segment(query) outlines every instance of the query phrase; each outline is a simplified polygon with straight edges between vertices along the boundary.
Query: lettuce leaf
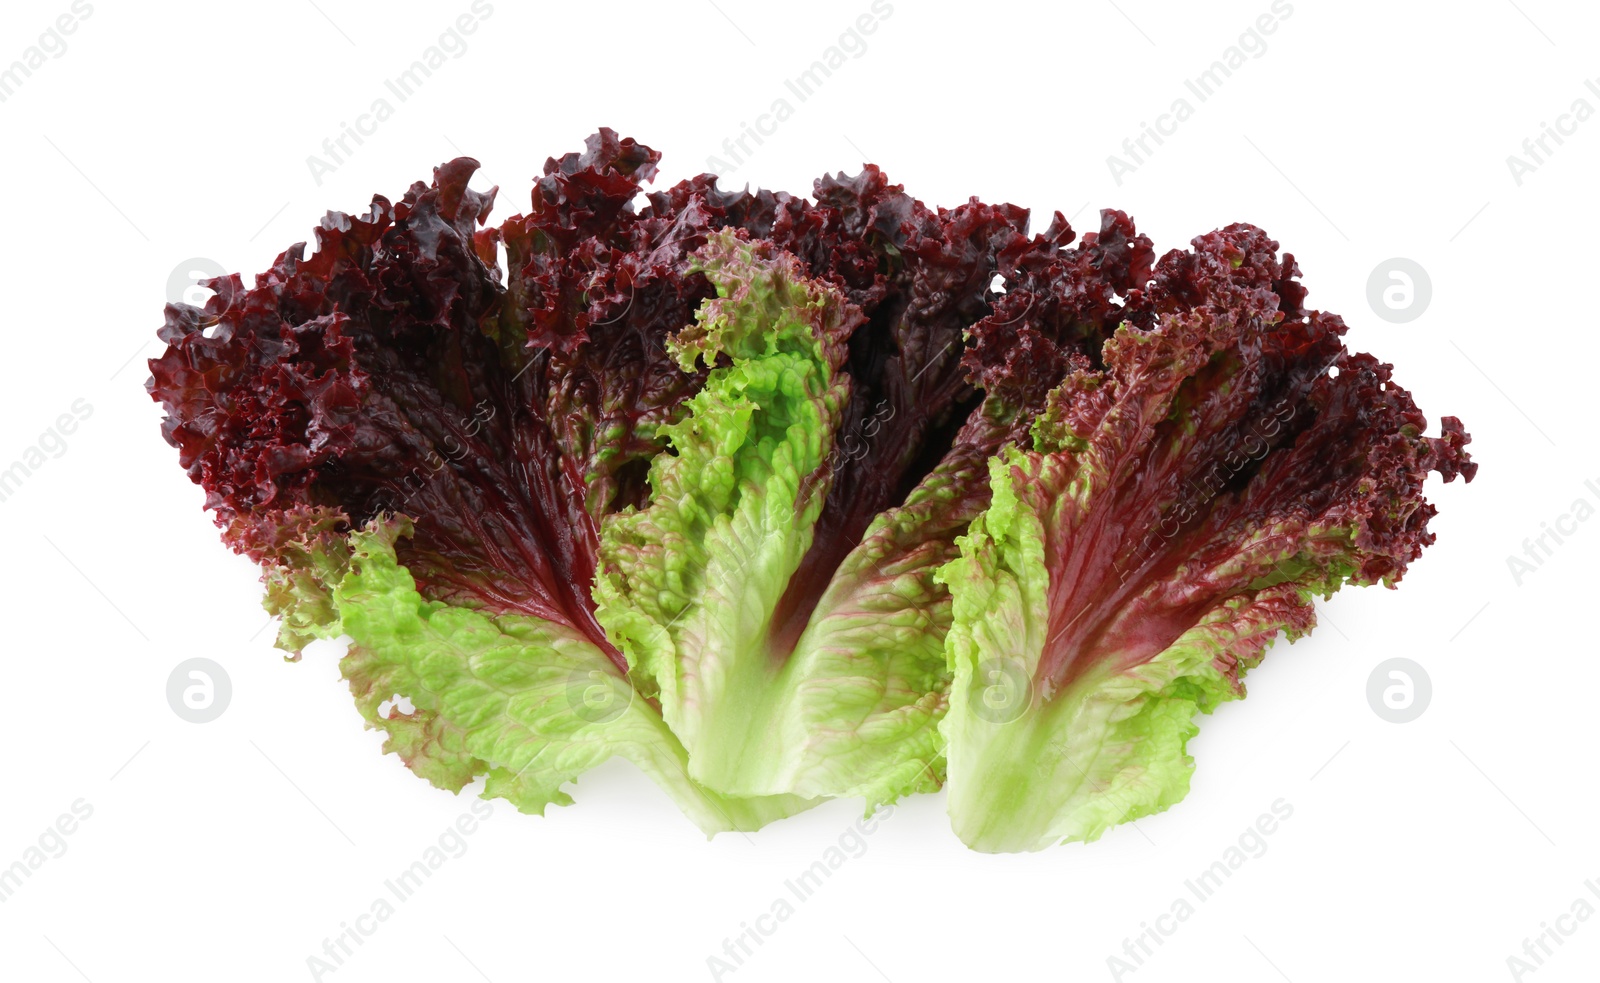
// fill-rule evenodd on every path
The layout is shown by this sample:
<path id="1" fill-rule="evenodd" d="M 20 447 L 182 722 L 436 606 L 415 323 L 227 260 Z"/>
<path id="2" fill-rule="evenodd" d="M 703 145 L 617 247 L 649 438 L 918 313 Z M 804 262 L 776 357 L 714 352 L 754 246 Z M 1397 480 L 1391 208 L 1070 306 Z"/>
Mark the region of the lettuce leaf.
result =
<path id="1" fill-rule="evenodd" d="M 945 721 L 952 825 L 967 844 L 983 851 L 1034 850 L 1065 840 L 1092 840 L 1112 825 L 1166 808 L 1186 794 L 1193 763 L 1185 749 L 1197 714 L 1244 695 L 1242 679 L 1281 631 L 1292 642 L 1314 626 L 1312 599 L 1351 584 L 1395 583 L 1433 537 L 1425 528 L 1435 510 L 1421 495 L 1427 473 L 1474 475 L 1459 421 L 1446 416 L 1441 437 L 1425 437 L 1426 420 L 1383 362 L 1344 350 L 1340 318 L 1303 309 L 1297 264 L 1257 228 L 1237 224 L 1195 240 L 1193 251 L 1168 253 L 1130 300 L 1124 323 L 1103 348 L 1103 367 L 1078 366 L 1049 395 L 1046 411 L 1033 424 L 1033 449 L 1011 448 L 991 462 L 992 503 L 961 540 L 961 555 L 938 574 L 954 595 L 954 623 L 945 646 L 954 680 Z"/>
<path id="2" fill-rule="evenodd" d="M 710 787 L 735 795 L 863 796 L 870 806 L 939 786 L 944 777 L 937 723 L 944 712 L 948 682 L 942 645 L 950 620 L 950 598 L 932 574 L 955 554 L 955 539 L 987 501 L 986 460 L 1026 430 L 1028 398 L 1041 404 L 1043 392 L 986 396 L 972 389 L 964 367 L 966 326 L 991 314 L 990 278 L 1025 256 L 1074 259 L 1061 249 L 1073 236 L 1060 217 L 1047 235 L 1025 238 L 1026 212 L 977 204 L 938 214 L 877 201 L 862 226 L 897 230 L 892 238 L 874 238 L 883 254 L 871 289 L 853 288 L 842 274 L 822 276 L 774 239 L 747 242 L 725 235 L 700 251 L 718 295 L 673 342 L 684 368 L 709 367 L 705 388 L 688 403 L 689 417 L 669 430 L 670 451 L 652 464 L 650 506 L 608 517 L 603 527 L 599 617 L 626 653 L 641 688 L 660 699 L 667 721 L 689 749 L 691 775 Z M 841 202 L 842 222 L 875 192 L 819 185 L 819 202 Z M 1102 339 L 1075 321 L 1061 345 L 1079 352 Z"/>
<path id="3" fill-rule="evenodd" d="M 351 536 L 352 563 L 333 593 L 342 629 L 353 641 L 342 668 L 364 709 L 387 693 L 404 692 L 423 716 L 404 717 L 392 740 L 418 745 L 418 755 L 430 768 L 457 769 L 443 784 L 486 770 L 486 797 L 504 797 L 523 812 L 542 814 L 546 806 L 572 803 L 562 786 L 616 754 L 626 757 L 667 790 L 687 815 L 704 830 L 754 829 L 812 804 L 792 797 L 734 799 L 709 793 L 688 778 L 686 754 L 652 706 L 636 694 L 602 651 L 576 630 L 557 623 L 515 614 L 491 616 L 470 608 L 422 599 L 409 572 L 396 561 L 394 544 L 404 522 L 375 525 Z"/>
<path id="4" fill-rule="evenodd" d="M 523 213 L 489 226 L 495 195 L 468 187 L 478 163 L 462 157 L 363 214 L 327 213 L 311 251 L 295 243 L 247 288 L 237 275 L 215 278 L 205 306 L 169 305 L 147 390 L 166 409 L 162 429 L 232 549 L 256 561 L 291 661 L 314 639 L 350 638 L 340 667 L 361 716 L 414 773 L 451 792 L 477 781 L 528 813 L 571 802 L 570 783 L 617 754 L 643 769 L 707 832 L 754 828 L 832 796 L 864 797 L 870 807 L 947 783 L 956 830 L 978 850 L 1013 850 L 1084 838 L 1177 801 L 1188 787 L 1194 716 L 1243 695 L 1242 677 L 1281 633 L 1292 641 L 1314 626 L 1312 598 L 1348 583 L 1393 585 L 1431 540 L 1425 476 L 1474 475 L 1461 423 L 1446 416 L 1438 438 L 1384 363 L 1345 351 L 1339 318 L 1307 309 L 1294 260 L 1256 228 L 1230 225 L 1160 259 L 1128 215 L 1108 209 L 1081 243 L 1059 211 L 1037 236 L 1015 205 L 928 208 L 873 167 L 816 181 L 812 200 L 770 190 L 722 190 L 710 174 L 647 192 L 661 155 L 603 128 L 578 152 L 547 160 Z"/>
<path id="5" fill-rule="evenodd" d="M 691 775 L 732 794 L 757 794 L 739 782 L 737 770 L 785 790 L 807 788 L 810 745 L 806 714 L 864 713 L 879 715 L 886 754 L 911 756 L 930 687 L 924 678 L 896 680 L 897 661 L 885 646 L 846 649 L 842 658 L 859 660 L 870 692 L 855 693 L 856 680 L 847 676 L 818 703 L 806 677 L 807 639 L 797 657 L 777 662 L 770 651 L 772 616 L 813 542 L 812 535 L 830 486 L 824 467 L 849 398 L 850 382 L 840 371 L 848 337 L 863 320 L 860 311 L 827 285 L 807 278 L 798 260 L 765 241 L 751 244 L 726 235 L 702 250 L 702 262 L 720 294 L 673 343 L 685 367 L 724 356 L 730 364 L 711 370 L 705 388 L 688 402 L 689 415 L 669 433 L 673 453 L 659 456 L 651 467 L 651 507 L 610 517 L 603 528 L 601 577 L 596 589 L 601 620 L 624 647 L 636 675 L 648 680 L 670 726 L 690 750 Z"/>
<path id="6" fill-rule="evenodd" d="M 677 369 L 664 350 L 667 337 L 686 323 L 711 286 L 689 266 L 694 240 L 728 219 L 763 215 L 763 200 L 718 193 L 706 180 L 639 214 L 631 202 L 654 169 L 655 152 L 603 130 L 584 153 L 548 163 L 529 214 L 481 231 L 496 193 L 469 189 L 476 161 L 452 160 L 394 204 L 379 196 L 365 217 L 328 213 L 311 256 L 293 246 L 247 291 L 236 275 L 213 280 L 207 306 L 169 305 L 148 389 L 168 410 L 163 429 L 233 547 L 263 565 L 267 608 L 282 617 L 279 644 L 294 656 L 313 638 L 354 637 L 342 668 L 364 717 L 417 774 L 452 792 L 487 773 L 488 789 L 531 811 L 570 800 L 559 785 L 612 754 L 627 755 L 656 778 L 707 831 L 748 828 L 810 804 L 792 797 L 734 805 L 688 780 L 682 750 L 647 699 L 633 700 L 622 657 L 595 620 L 591 592 L 601 518 L 640 491 L 639 471 L 663 444 L 659 432 L 699 381 Z M 630 309 L 617 314 L 618 253 L 642 255 L 629 271 Z M 595 710 L 586 695 L 616 691 L 629 696 L 615 717 Z M 502 242 L 512 269 L 507 290 L 496 262 Z M 655 242 L 670 227 L 679 238 Z"/>

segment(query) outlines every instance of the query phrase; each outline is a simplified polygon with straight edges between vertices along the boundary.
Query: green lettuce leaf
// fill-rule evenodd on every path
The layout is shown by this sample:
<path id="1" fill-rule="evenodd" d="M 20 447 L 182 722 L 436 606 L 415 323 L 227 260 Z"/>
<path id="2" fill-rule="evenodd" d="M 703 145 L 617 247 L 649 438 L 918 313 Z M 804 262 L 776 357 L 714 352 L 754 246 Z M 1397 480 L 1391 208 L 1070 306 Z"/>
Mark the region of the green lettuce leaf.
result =
<path id="1" fill-rule="evenodd" d="M 700 359 L 712 367 L 702 391 L 687 402 L 688 416 L 668 429 L 669 450 L 651 464 L 649 507 L 608 517 L 602 527 L 596 615 L 626 655 L 639 689 L 659 697 L 664 718 L 690 752 L 690 774 L 704 784 L 734 795 L 864 796 L 872 806 L 939 783 L 937 720 L 943 711 L 946 680 L 941 645 L 949 601 L 931 575 L 953 552 L 953 537 L 976 508 L 958 474 L 974 465 L 972 452 L 956 449 L 904 501 L 874 518 L 828 582 L 792 647 L 781 640 L 786 629 L 774 616 L 808 552 L 835 470 L 839 424 L 854 381 L 843 371 L 847 339 L 863 318 L 832 286 L 807 278 L 798 260 L 768 244 L 723 235 L 702 250 L 703 269 L 718 291 L 674 344 L 686 371 Z"/>
<path id="2" fill-rule="evenodd" d="M 945 720 L 952 824 L 969 846 L 986 851 L 1034 850 L 1065 840 L 1093 840 L 1110 826 L 1167 808 L 1185 795 L 1194 763 L 1185 750 L 1197 715 L 1244 694 L 1242 678 L 1280 634 L 1293 642 L 1315 624 L 1312 599 L 1348 584 L 1394 584 L 1433 538 L 1426 527 L 1435 510 L 1421 495 L 1428 473 L 1473 475 L 1459 421 L 1445 417 L 1442 437 L 1424 437 L 1427 422 L 1385 363 L 1344 350 L 1340 318 L 1302 309 L 1297 267 L 1261 230 L 1239 224 L 1194 240 L 1195 250 L 1163 256 L 1123 324 L 1103 348 L 1103 368 L 1081 364 L 1050 394 L 1046 411 L 1033 425 L 1034 449 L 1011 448 L 991 464 L 992 502 L 961 542 L 961 556 L 939 574 L 954 595 L 954 624 L 945 642 L 954 679 Z"/>
<path id="3" fill-rule="evenodd" d="M 496 615 L 422 598 L 410 573 L 395 560 L 395 540 L 409 531 L 402 520 L 351 534 L 350 566 L 332 593 L 342 631 L 353 640 L 341 668 L 368 723 L 388 733 L 388 750 L 401 752 L 413 769 L 436 785 L 457 790 L 480 774 L 487 774 L 485 797 L 504 797 L 523 812 L 542 814 L 546 806 L 571 804 L 563 785 L 616 754 L 630 760 L 666 790 L 690 819 L 708 833 L 752 829 L 815 804 L 795 797 L 729 798 L 709 792 L 689 778 L 685 749 L 599 648 L 573 628 L 523 615 Z M 414 712 L 384 706 L 396 696 L 408 697 Z"/>
<path id="4" fill-rule="evenodd" d="M 946 642 L 952 668 L 954 704 L 941 726 L 949 762 L 949 810 L 956 832 L 970 847 L 990 852 L 1039 849 L 1064 841 L 1092 841 L 1113 826 L 1168 808 L 1186 796 L 1193 767 L 1186 742 L 1199 731 L 1193 717 L 1244 694 L 1237 681 L 1283 630 L 1291 641 L 1310 629 L 1314 619 L 1309 602 L 1294 585 L 1285 583 L 1227 599 L 1149 660 L 1124 667 L 1110 657 L 1057 691 L 1037 681 L 1050 627 L 1051 580 L 1045 554 L 1046 526 L 1079 506 L 1070 483 L 1050 461 L 1015 451 L 993 462 L 994 499 L 962 541 L 962 555 L 938 574 L 955 596 L 954 623 Z"/>

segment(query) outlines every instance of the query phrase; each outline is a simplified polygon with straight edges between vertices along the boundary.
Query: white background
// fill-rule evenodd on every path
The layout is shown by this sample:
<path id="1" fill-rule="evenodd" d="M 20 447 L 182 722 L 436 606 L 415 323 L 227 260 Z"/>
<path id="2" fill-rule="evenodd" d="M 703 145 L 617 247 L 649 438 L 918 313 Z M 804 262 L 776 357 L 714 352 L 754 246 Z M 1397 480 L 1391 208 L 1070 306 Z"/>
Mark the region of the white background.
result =
<path id="1" fill-rule="evenodd" d="M 1483 470 L 1472 486 L 1431 484 L 1438 538 L 1397 591 L 1349 589 L 1327 604 L 1314 637 L 1276 650 L 1249 678 L 1250 699 L 1222 707 L 1191 746 L 1198 772 L 1186 802 L 1090 844 L 1000 858 L 969 853 L 948 830 L 940 795 L 909 801 L 728 980 L 1112 979 L 1107 962 L 1280 797 L 1294 815 L 1127 980 L 1508 980 L 1511 956 L 1600 878 L 1594 827 L 1595 568 L 1600 521 L 1588 520 L 1519 586 L 1506 562 L 1583 497 L 1600 506 L 1595 433 L 1598 119 L 1587 121 L 1518 186 L 1505 160 L 1573 103 L 1599 71 L 1596 10 L 1548 0 L 1480 0 L 1458 4 L 1295 1 L 1265 46 L 1202 105 L 1184 87 L 1269 9 L 1267 0 L 940 4 L 893 0 L 892 15 L 731 179 L 804 193 L 815 176 L 872 160 L 928 204 L 1009 200 L 1034 209 L 1037 229 L 1059 208 L 1087 230 L 1099 206 L 1126 208 L 1163 251 L 1236 219 L 1261 224 L 1300 259 L 1314 304 L 1351 320 L 1350 346 L 1388 359 L 1429 417 L 1462 416 Z M 18 980 L 306 980 L 312 956 L 471 805 L 416 780 L 363 729 L 327 647 L 290 666 L 271 647 L 254 569 L 222 547 L 142 388 L 171 273 L 193 256 L 251 276 L 331 209 L 360 210 L 374 191 L 393 197 L 459 152 L 484 162 L 476 186 L 500 185 L 497 220 L 522 209 L 541 165 L 605 124 L 665 152 L 659 187 L 696 172 L 868 9 L 868 2 L 517 4 L 502 0 L 453 58 L 319 186 L 305 163 L 457 18 L 469 3 L 132 4 L 97 0 L 66 46 L 0 105 L 5 384 L 0 397 L 0 468 L 20 459 L 78 398 L 94 412 L 1 506 L 6 767 L 0 793 L 0 867 L 12 862 L 79 798 L 94 813 L 0 909 L 0 977 Z M 469 843 L 327 980 L 712 979 L 706 959 L 756 917 L 858 817 L 857 803 L 840 801 L 752 834 L 705 839 L 632 767 L 615 761 L 582 779 L 577 805 L 533 819 L 501 803 Z M 232 675 L 233 702 L 215 723 L 185 723 L 166 704 L 167 675 L 189 657 L 214 658 Z M 1389 724 L 1367 704 L 1368 674 L 1392 656 L 1416 659 L 1432 678 L 1433 702 L 1415 723 Z M 1397 255 L 1431 274 L 1432 304 L 1406 325 L 1381 321 L 1367 303 L 1368 274 Z M 1105 159 L 1181 96 L 1196 112 L 1119 186 Z M 0 11 L 0 66 L 21 55 L 69 4 L 11 0 Z M 1532 977 L 1541 983 L 1592 978 L 1600 962 L 1600 916 L 1581 925 Z"/>

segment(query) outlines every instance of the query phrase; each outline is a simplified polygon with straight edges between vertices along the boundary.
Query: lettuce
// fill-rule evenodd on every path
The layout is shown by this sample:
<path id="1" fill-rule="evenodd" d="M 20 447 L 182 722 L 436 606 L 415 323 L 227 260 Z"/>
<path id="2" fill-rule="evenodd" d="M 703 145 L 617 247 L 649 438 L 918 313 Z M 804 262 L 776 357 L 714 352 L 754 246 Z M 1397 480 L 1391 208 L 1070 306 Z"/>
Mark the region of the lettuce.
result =
<path id="1" fill-rule="evenodd" d="M 1425 528 L 1435 510 L 1420 494 L 1427 473 L 1474 475 L 1460 421 L 1446 416 L 1441 437 L 1423 437 L 1427 422 L 1385 363 L 1344 350 L 1341 318 L 1302 309 L 1297 265 L 1257 228 L 1236 224 L 1163 257 L 1103 352 L 1104 367 L 1078 367 L 1050 393 L 1028 449 L 1010 447 L 990 463 L 992 502 L 961 540 L 961 555 L 938 572 L 954 596 L 954 625 L 945 642 L 954 681 L 942 733 L 948 741 L 950 812 L 956 831 L 972 848 L 989 851 L 1033 850 L 1064 840 L 1093 840 L 1111 825 L 1164 809 L 1185 795 L 1193 765 L 1185 749 L 1197 715 L 1245 694 L 1241 680 L 1281 632 L 1292 642 L 1314 626 L 1312 599 L 1348 584 L 1394 584 L 1433 537 Z"/>
<path id="2" fill-rule="evenodd" d="M 1347 584 L 1395 583 L 1429 542 L 1425 476 L 1473 477 L 1461 423 L 1446 416 L 1439 438 L 1382 362 L 1344 350 L 1339 318 L 1305 309 L 1297 265 L 1258 229 L 1236 224 L 1161 258 L 1127 215 L 1108 209 L 1081 242 L 1059 212 L 1039 235 L 1015 205 L 928 208 L 874 168 L 818 179 L 810 199 L 769 191 L 723 191 L 710 174 L 647 193 L 660 154 L 603 129 L 579 152 L 547 160 L 524 213 L 487 224 L 497 192 L 470 189 L 477 162 L 459 157 L 394 201 L 378 196 L 364 214 L 327 213 L 311 251 L 296 243 L 247 289 L 237 275 L 214 278 L 206 306 L 169 305 L 147 388 L 165 410 L 162 430 L 232 549 L 257 563 L 290 660 L 314 639 L 349 638 L 340 669 L 362 718 L 415 774 L 453 793 L 474 784 L 532 814 L 572 802 L 571 784 L 613 755 L 633 761 L 706 832 L 753 829 L 832 797 L 863 798 L 868 808 L 946 786 L 955 830 L 976 850 L 1031 850 L 1170 806 L 1187 791 L 1194 717 L 1243 694 L 1242 677 L 1280 633 L 1293 641 L 1314 625 L 1312 599 Z"/>
<path id="3" fill-rule="evenodd" d="M 652 502 L 645 510 L 611 516 L 602 532 L 601 619 L 660 701 L 669 724 L 689 748 L 691 776 L 732 795 L 861 796 L 871 806 L 939 787 L 945 777 L 939 723 L 946 710 L 949 676 L 942 644 L 951 622 L 951 598 L 934 574 L 956 555 L 956 538 L 988 501 L 987 460 L 1022 435 L 1047 393 L 1001 357 L 980 394 L 957 385 L 968 324 L 987 315 L 986 285 L 998 270 L 1057 261 L 1089 267 L 1098 306 L 1041 301 L 1031 315 L 1048 320 L 1057 357 L 1087 359 L 1113 324 L 1117 288 L 1147 263 L 1148 245 L 1125 237 L 1132 224 L 1117 212 L 1078 250 L 1062 251 L 1071 234 L 1062 221 L 1032 241 L 1023 237 L 1024 216 L 975 203 L 902 230 L 882 264 L 900 279 L 859 307 L 826 283 L 806 280 L 805 266 L 770 241 L 748 244 L 726 237 L 705 249 L 702 261 L 719 294 L 673 342 L 683 367 L 716 366 L 651 470 Z M 1002 312 L 991 323 L 1012 323 L 1014 315 Z"/>
<path id="4" fill-rule="evenodd" d="M 215 279 L 207 306 L 170 305 L 148 388 L 168 411 L 162 431 L 205 494 L 229 545 L 263 565 L 267 608 L 282 618 L 279 645 L 295 655 L 312 638 L 352 637 L 341 668 L 366 722 L 387 732 L 386 748 L 434 785 L 455 791 L 484 774 L 489 792 L 531 812 L 572 801 L 561 785 L 613 754 L 628 756 L 656 778 L 707 831 L 751 828 L 810 804 L 792 796 L 734 803 L 687 778 L 683 751 L 648 700 L 635 698 L 624 660 L 594 618 L 593 583 L 601 519 L 641 493 L 640 470 L 663 445 L 660 433 L 698 383 L 671 363 L 662 346 L 711 289 L 688 265 L 704 234 L 731 221 L 763 221 L 776 199 L 722 194 L 706 179 L 636 212 L 631 201 L 659 158 L 653 151 L 602 130 L 585 154 L 549 161 L 528 214 L 480 231 L 496 194 L 468 188 L 476 161 L 453 160 L 394 204 L 378 196 L 365 216 L 329 213 L 312 256 L 293 246 L 247 291 L 236 276 Z M 502 243 L 513 267 L 506 287 L 494 260 Z"/>
<path id="5" fill-rule="evenodd" d="M 652 501 L 646 510 L 612 516 L 603 529 L 599 616 L 659 698 L 667 721 L 689 749 L 691 776 L 729 794 L 865 795 L 871 802 L 888 801 L 927 782 L 945 686 L 934 599 L 927 580 L 938 551 L 896 548 L 932 523 L 955 496 L 915 492 L 905 505 L 876 518 L 819 595 L 805 598 L 805 629 L 793 639 L 793 584 L 825 531 L 817 528 L 836 477 L 830 464 L 853 388 L 842 363 L 863 315 L 837 292 L 805 277 L 797 260 L 770 245 L 724 238 L 708 247 L 702 260 L 719 293 L 672 345 L 687 370 L 699 359 L 717 366 L 668 437 L 673 453 L 657 457 L 651 472 Z M 941 499 L 932 509 L 921 506 L 929 494 Z"/>

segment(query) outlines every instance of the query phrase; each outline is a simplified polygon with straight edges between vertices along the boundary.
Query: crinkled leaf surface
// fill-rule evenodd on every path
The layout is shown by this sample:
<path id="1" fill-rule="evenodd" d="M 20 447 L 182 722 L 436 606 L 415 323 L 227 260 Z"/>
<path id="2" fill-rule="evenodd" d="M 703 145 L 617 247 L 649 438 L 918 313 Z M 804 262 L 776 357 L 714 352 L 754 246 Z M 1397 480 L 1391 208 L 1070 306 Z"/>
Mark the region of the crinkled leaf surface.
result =
<path id="1" fill-rule="evenodd" d="M 1433 537 L 1425 527 L 1435 510 L 1421 495 L 1427 473 L 1473 475 L 1460 422 L 1446 417 L 1441 438 L 1425 437 L 1426 420 L 1382 362 L 1344 350 L 1340 318 L 1304 310 L 1293 257 L 1276 260 L 1277 244 L 1250 226 L 1230 226 L 1162 259 L 1103 353 L 1104 368 L 1078 367 L 1050 396 L 1047 410 L 1034 424 L 1035 448 L 1010 450 L 992 464 L 993 503 L 962 541 L 962 555 L 940 574 L 955 596 L 955 624 L 946 641 L 954 683 L 946 720 L 953 823 L 968 844 L 983 850 L 1037 849 L 1065 839 L 1093 839 L 1111 825 L 1168 807 L 1186 792 L 1192 763 L 1185 750 L 1195 715 L 1243 693 L 1241 677 L 1280 632 L 1294 640 L 1315 623 L 1310 599 L 1349 584 L 1395 583 Z"/>

